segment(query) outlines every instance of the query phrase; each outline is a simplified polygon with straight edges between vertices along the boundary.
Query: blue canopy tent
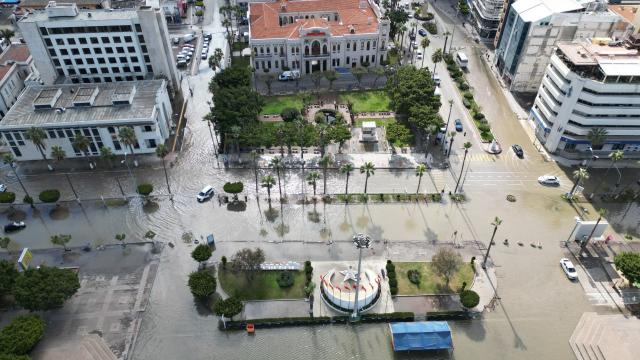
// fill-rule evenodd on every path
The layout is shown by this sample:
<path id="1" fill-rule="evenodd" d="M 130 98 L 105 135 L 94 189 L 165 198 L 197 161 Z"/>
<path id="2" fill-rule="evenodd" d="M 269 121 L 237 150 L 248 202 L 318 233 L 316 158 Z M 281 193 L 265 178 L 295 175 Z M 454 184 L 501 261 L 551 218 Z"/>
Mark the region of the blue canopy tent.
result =
<path id="1" fill-rule="evenodd" d="M 395 351 L 418 350 L 428 350 L 453 349 L 451 331 L 446 321 L 421 321 L 419 322 L 413 322 L 391 323 L 390 328 L 392 335 L 392 344 Z"/>
<path id="2" fill-rule="evenodd" d="M 0 6 L 7 6 L 18 5 L 20 2 L 20 0 L 0 0 Z"/>

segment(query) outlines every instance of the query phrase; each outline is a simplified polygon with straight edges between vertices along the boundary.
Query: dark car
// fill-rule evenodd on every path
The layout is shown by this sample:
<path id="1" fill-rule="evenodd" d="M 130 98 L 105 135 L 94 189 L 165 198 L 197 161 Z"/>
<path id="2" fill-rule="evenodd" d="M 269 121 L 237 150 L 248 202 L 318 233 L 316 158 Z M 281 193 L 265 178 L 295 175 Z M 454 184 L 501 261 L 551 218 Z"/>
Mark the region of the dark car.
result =
<path id="1" fill-rule="evenodd" d="M 424 29 L 419 29 L 418 32 L 419 35 L 423 37 L 426 37 L 427 35 L 427 31 Z"/>
<path id="2" fill-rule="evenodd" d="M 25 228 L 26 226 L 24 222 L 22 221 L 18 221 L 20 222 L 12 222 L 4 226 L 4 231 L 7 232 L 12 232 L 20 230 Z"/>
<path id="3" fill-rule="evenodd" d="M 461 132 L 463 131 L 463 127 L 462 123 L 460 119 L 456 119 L 455 122 L 455 129 L 457 132 Z"/>
<path id="4" fill-rule="evenodd" d="M 515 144 L 511 146 L 514 152 L 518 157 L 522 158 L 524 155 L 524 153 L 522 147 L 519 145 Z"/>

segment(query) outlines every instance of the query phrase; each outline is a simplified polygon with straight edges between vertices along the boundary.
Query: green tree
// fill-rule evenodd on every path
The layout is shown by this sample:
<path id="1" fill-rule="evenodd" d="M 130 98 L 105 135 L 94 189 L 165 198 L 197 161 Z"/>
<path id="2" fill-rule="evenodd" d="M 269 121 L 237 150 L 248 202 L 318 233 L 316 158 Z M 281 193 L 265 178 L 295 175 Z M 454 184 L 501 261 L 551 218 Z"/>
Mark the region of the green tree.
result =
<path id="1" fill-rule="evenodd" d="M 340 167 L 340 172 L 346 175 L 345 190 L 345 194 L 348 194 L 348 192 L 349 178 L 351 173 L 354 169 L 354 168 L 353 164 L 349 163 L 346 163 Z"/>
<path id="2" fill-rule="evenodd" d="M 51 148 L 51 158 L 57 162 L 60 162 L 66 158 L 66 152 L 61 146 L 57 145 L 53 145 Z"/>
<path id="3" fill-rule="evenodd" d="M 422 178 L 427 169 L 426 165 L 422 164 L 418 164 L 416 167 L 416 175 L 419 179 L 418 184 L 416 191 L 416 194 L 420 193 L 419 192 L 420 187 Z"/>
<path id="4" fill-rule="evenodd" d="M 444 122 L 440 115 L 439 116 L 438 110 L 425 105 L 414 105 L 409 111 L 408 122 L 416 128 L 428 132 L 428 129 L 432 128 L 439 129 L 444 125 Z"/>
<path id="5" fill-rule="evenodd" d="M 114 236 L 115 240 L 120 242 L 122 246 L 122 247 L 126 247 L 126 241 L 125 243 L 126 235 L 125 233 L 119 233 L 121 234 L 117 234 Z"/>
<path id="6" fill-rule="evenodd" d="M 289 107 L 290 108 L 285 108 L 280 112 L 281 117 L 284 122 L 292 122 L 297 120 L 300 119 L 300 113 L 298 109 Z"/>
<path id="7" fill-rule="evenodd" d="M 12 293 L 15 282 L 19 274 L 15 267 L 13 263 L 6 260 L 0 260 L 0 297 L 7 295 Z"/>
<path id="8" fill-rule="evenodd" d="M 16 317 L 4 328 L 0 332 L 0 348 L 3 353 L 18 355 L 24 355 L 30 352 L 44 335 L 45 324 L 39 315 L 21 315 Z"/>
<path id="9" fill-rule="evenodd" d="M 321 82 L 324 76 L 323 73 L 319 72 L 313 72 L 310 76 L 315 88 L 317 95 L 318 93 L 319 95 Z"/>
<path id="10" fill-rule="evenodd" d="M 342 153 L 342 149 L 346 141 L 350 140 L 352 136 L 351 132 L 349 128 L 346 124 L 342 123 L 335 123 L 327 128 L 327 135 L 331 141 L 338 143 L 338 153 Z"/>
<path id="11" fill-rule="evenodd" d="M 395 147 L 399 147 L 406 146 L 412 143 L 413 137 L 410 130 L 405 125 L 398 123 L 391 123 L 386 126 L 386 134 L 387 140 L 391 145 Z"/>
<path id="12" fill-rule="evenodd" d="M 112 163 L 115 158 L 115 156 L 110 148 L 103 146 L 100 149 L 100 157 L 104 160 L 108 162 L 109 168 L 113 168 L 113 164 Z"/>
<path id="13" fill-rule="evenodd" d="M 4 40 L 7 45 L 11 44 L 11 38 L 15 36 L 15 32 L 9 29 L 1 29 L 0 32 L 0 39 Z"/>
<path id="14" fill-rule="evenodd" d="M 27 355 L 18 355 L 12 354 L 0 353 L 0 360 L 31 360 L 31 358 Z"/>
<path id="15" fill-rule="evenodd" d="M 411 109 L 418 106 L 433 109 L 436 115 L 441 104 L 440 98 L 434 95 L 435 89 L 435 84 L 430 73 L 427 69 L 417 69 L 412 66 L 399 66 L 395 72 L 387 77 L 387 89 L 390 99 L 390 104 L 393 110 L 401 114 L 412 116 Z"/>
<path id="16" fill-rule="evenodd" d="M 430 45 L 430 41 L 427 37 L 423 37 L 421 41 L 421 45 L 423 52 L 422 62 L 421 67 L 424 67 L 424 61 L 426 57 L 426 48 Z"/>
<path id="17" fill-rule="evenodd" d="M 27 130 L 25 134 L 27 139 L 31 141 L 36 147 L 39 151 L 43 159 L 46 163 L 49 170 L 53 170 L 53 167 L 50 165 L 45 153 L 46 147 L 44 140 L 46 137 L 46 133 L 42 128 L 36 127 L 32 127 Z"/>
<path id="18" fill-rule="evenodd" d="M 275 75 L 274 74 L 266 73 L 263 80 L 264 81 L 266 86 L 267 86 L 267 94 L 268 96 L 271 95 L 271 91 L 272 85 L 275 79 Z M 265 71 L 268 71 L 268 69 L 265 69 Z"/>
<path id="19" fill-rule="evenodd" d="M 261 186 L 267 189 L 268 193 L 268 198 L 270 204 L 271 201 L 271 196 L 270 198 L 271 188 L 275 185 L 276 181 L 271 175 L 266 175 L 268 176 L 263 177 L 261 181 Z"/>
<path id="20" fill-rule="evenodd" d="M 431 266 L 435 273 L 440 276 L 444 278 L 446 287 L 449 287 L 450 280 L 457 272 L 460 268 L 462 264 L 462 258 L 457 252 L 452 249 L 448 248 L 439 248 L 432 258 Z"/>
<path id="21" fill-rule="evenodd" d="M 334 70 L 330 70 L 323 73 L 325 78 L 326 78 L 329 83 L 329 90 L 332 90 L 332 86 L 334 81 L 337 80 L 337 72 Z"/>
<path id="22" fill-rule="evenodd" d="M 320 174 L 319 173 L 314 171 L 307 174 L 306 179 L 307 183 L 312 186 L 313 190 L 314 197 L 316 196 L 316 192 L 317 180 L 321 179 L 320 178 Z"/>
<path id="23" fill-rule="evenodd" d="M 275 169 L 277 177 L 279 192 L 280 197 L 282 200 L 282 190 L 281 185 L 280 172 L 284 170 L 284 166 L 283 157 L 273 157 L 270 162 L 270 166 L 274 169 Z"/>
<path id="24" fill-rule="evenodd" d="M 460 294 L 460 299 L 461 303 L 464 307 L 468 309 L 473 308 L 479 304 L 479 300 L 480 300 L 479 296 L 475 291 L 471 290 L 463 290 Z"/>
<path id="25" fill-rule="evenodd" d="M 73 147 L 82 153 L 84 157 L 88 156 L 89 147 L 91 142 L 87 137 L 80 133 L 76 133 L 74 138 L 73 139 L 72 143 Z M 89 161 L 90 167 L 92 167 L 92 163 L 90 159 Z M 52 151 L 52 157 L 53 155 L 53 149 Z"/>
<path id="26" fill-rule="evenodd" d="M 631 284 L 636 284 L 640 283 L 640 253 L 623 251 L 614 257 L 614 263 L 616 267 Z"/>
<path id="27" fill-rule="evenodd" d="M 602 148 L 608 135 L 608 131 L 606 129 L 602 128 L 592 128 L 587 135 L 587 139 L 591 142 L 591 145 L 594 150 L 598 150 Z"/>
<path id="28" fill-rule="evenodd" d="M 588 180 L 590 176 L 586 168 L 579 168 L 573 172 L 573 178 L 576 180 L 574 185 L 569 193 L 572 197 L 573 195 L 575 190 L 584 180 Z"/>
<path id="29" fill-rule="evenodd" d="M 327 170 L 328 166 L 331 165 L 333 161 L 330 155 L 325 155 L 323 156 L 322 156 L 318 163 L 322 168 L 323 170 L 323 194 L 326 194 L 326 190 Z M 314 194 L 315 196 L 315 191 Z"/>
<path id="30" fill-rule="evenodd" d="M 371 162 L 367 162 L 361 166 L 360 169 L 360 174 L 364 173 L 366 175 L 364 191 L 365 195 L 367 193 L 368 181 L 369 177 L 375 174 L 375 167 L 373 163 Z"/>
<path id="31" fill-rule="evenodd" d="M 237 315 L 242 312 L 243 308 L 242 302 L 238 299 L 234 297 L 229 298 L 224 300 L 220 300 L 215 303 L 213 309 L 214 313 L 219 316 L 224 316 L 229 318 L 233 318 L 233 316 Z"/>
<path id="32" fill-rule="evenodd" d="M 374 79 L 373 86 L 375 89 L 378 79 L 381 77 L 385 75 L 385 71 L 384 67 L 374 67 L 370 72 L 374 75 Z"/>
<path id="33" fill-rule="evenodd" d="M 461 15 L 463 15 L 465 18 L 470 12 L 470 10 L 468 5 L 466 1 L 464 0 L 459 0 L 457 5 L 457 9 Z"/>
<path id="34" fill-rule="evenodd" d="M 462 175 L 464 167 L 468 153 L 468 152 L 472 145 L 470 142 L 465 142 L 463 146 L 465 150 L 462 164 L 460 173 L 459 174 L 455 189 L 454 188 L 454 193 L 457 193 L 458 188 Z"/>
<path id="35" fill-rule="evenodd" d="M 259 248 L 252 250 L 248 248 L 244 248 L 236 252 L 232 258 L 231 263 L 231 267 L 236 271 L 244 271 L 245 274 L 248 280 L 253 280 L 253 272 L 259 269 L 259 265 L 265 261 L 264 251 Z"/>
<path id="36" fill-rule="evenodd" d="M 50 239 L 51 243 L 55 245 L 62 246 L 65 252 L 70 250 L 67 248 L 67 244 L 69 243 L 72 238 L 72 236 L 68 234 L 60 234 L 58 235 L 54 235 L 50 237 Z"/>
<path id="37" fill-rule="evenodd" d="M 355 78 L 356 79 L 358 88 L 362 87 L 361 86 L 361 82 L 364 75 L 368 72 L 366 68 L 358 67 L 354 68 L 352 68 L 351 71 L 352 74 Z"/>
<path id="38" fill-rule="evenodd" d="M 192 294 L 199 299 L 205 299 L 212 295 L 216 290 L 217 285 L 215 277 L 211 273 L 203 270 L 201 271 L 192 272 L 189 276 L 188 285 Z"/>
<path id="39" fill-rule="evenodd" d="M 11 241 L 12 240 L 8 237 L 0 237 L 0 248 L 6 250 L 7 250 L 9 245 Z"/>
<path id="40" fill-rule="evenodd" d="M 59 199 L 61 195 L 59 190 L 55 189 L 46 189 L 48 190 L 43 190 L 39 195 L 39 200 L 45 203 L 56 203 Z"/>
<path id="41" fill-rule="evenodd" d="M 208 261 L 212 254 L 212 250 L 211 249 L 208 245 L 204 244 L 200 244 L 192 251 L 191 255 L 194 260 L 198 262 L 201 266 L 207 261 Z"/>
<path id="42" fill-rule="evenodd" d="M 432 54 L 432 55 L 431 59 L 434 64 L 433 72 L 432 72 L 435 76 L 436 72 L 436 67 L 438 63 L 442 61 L 444 56 L 443 54 L 443 50 L 441 48 L 437 48 Z"/>
<path id="43" fill-rule="evenodd" d="M 209 88 L 212 93 L 216 90 L 227 88 L 251 88 L 251 73 L 248 68 L 235 66 L 231 66 L 224 69 L 216 74 L 209 86 Z"/>
<path id="44" fill-rule="evenodd" d="M 26 270 L 23 275 L 18 277 L 14 286 L 14 296 L 18 304 L 25 309 L 32 311 L 43 311 L 62 307 L 65 301 L 76 293 L 80 286 L 77 273 L 70 269 L 62 269 L 54 267 L 41 266 L 37 269 L 33 268 Z"/>
<path id="45" fill-rule="evenodd" d="M 166 166 L 165 159 L 169 152 L 168 148 L 163 144 L 159 144 L 156 148 L 155 152 L 157 157 L 161 159 L 162 161 L 163 168 L 166 182 L 168 191 L 171 196 L 171 190 L 168 177 Z"/>
<path id="46" fill-rule="evenodd" d="M 224 134 L 229 132 L 233 126 L 237 126 L 242 129 L 246 128 L 256 123 L 259 114 L 265 102 L 259 94 L 248 87 L 233 87 L 231 88 L 221 88 L 217 90 L 214 99 L 214 106 L 211 111 L 205 118 L 210 121 L 212 121 L 217 132 Z"/>
<path id="47" fill-rule="evenodd" d="M 406 28 L 404 25 L 409 19 L 409 15 L 404 9 L 400 8 L 394 6 L 391 10 L 386 12 L 387 17 L 389 18 L 390 24 L 390 38 L 394 37 L 400 30 L 403 34 L 405 30 L 406 32 Z M 404 28 L 404 31 L 401 29 Z"/>
<path id="48" fill-rule="evenodd" d="M 135 164 L 136 160 L 134 149 L 134 146 L 138 144 L 138 141 L 136 137 L 135 132 L 133 128 L 128 126 L 118 128 L 118 138 L 123 144 L 129 148 L 130 152 L 134 159 Z"/>

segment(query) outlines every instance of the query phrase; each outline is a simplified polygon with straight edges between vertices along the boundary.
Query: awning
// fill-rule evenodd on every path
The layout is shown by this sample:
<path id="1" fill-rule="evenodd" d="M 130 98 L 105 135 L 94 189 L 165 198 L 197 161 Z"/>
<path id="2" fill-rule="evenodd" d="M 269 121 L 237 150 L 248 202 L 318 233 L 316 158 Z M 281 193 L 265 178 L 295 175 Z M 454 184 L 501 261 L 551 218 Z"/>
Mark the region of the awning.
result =
<path id="1" fill-rule="evenodd" d="M 419 322 L 413 322 L 391 323 L 390 328 L 392 335 L 392 342 L 394 351 L 419 350 L 430 350 L 449 349 L 453 348 L 451 332 L 447 322 L 441 321 L 423 321 Z"/>

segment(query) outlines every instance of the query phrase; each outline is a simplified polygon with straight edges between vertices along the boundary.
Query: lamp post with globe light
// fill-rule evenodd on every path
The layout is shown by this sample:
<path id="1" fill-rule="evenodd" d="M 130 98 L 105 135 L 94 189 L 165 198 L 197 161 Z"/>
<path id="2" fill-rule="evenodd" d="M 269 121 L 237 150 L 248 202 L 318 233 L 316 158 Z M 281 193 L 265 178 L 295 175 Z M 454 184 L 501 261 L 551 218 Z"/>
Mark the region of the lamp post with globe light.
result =
<path id="1" fill-rule="evenodd" d="M 367 235 L 360 233 L 353 235 L 353 243 L 359 251 L 359 256 L 357 272 L 356 279 L 356 287 L 355 298 L 354 309 L 351 320 L 354 322 L 359 320 L 359 311 L 358 300 L 360 285 L 361 262 L 362 258 L 362 249 L 366 248 L 370 248 L 371 244 L 371 238 Z"/>

